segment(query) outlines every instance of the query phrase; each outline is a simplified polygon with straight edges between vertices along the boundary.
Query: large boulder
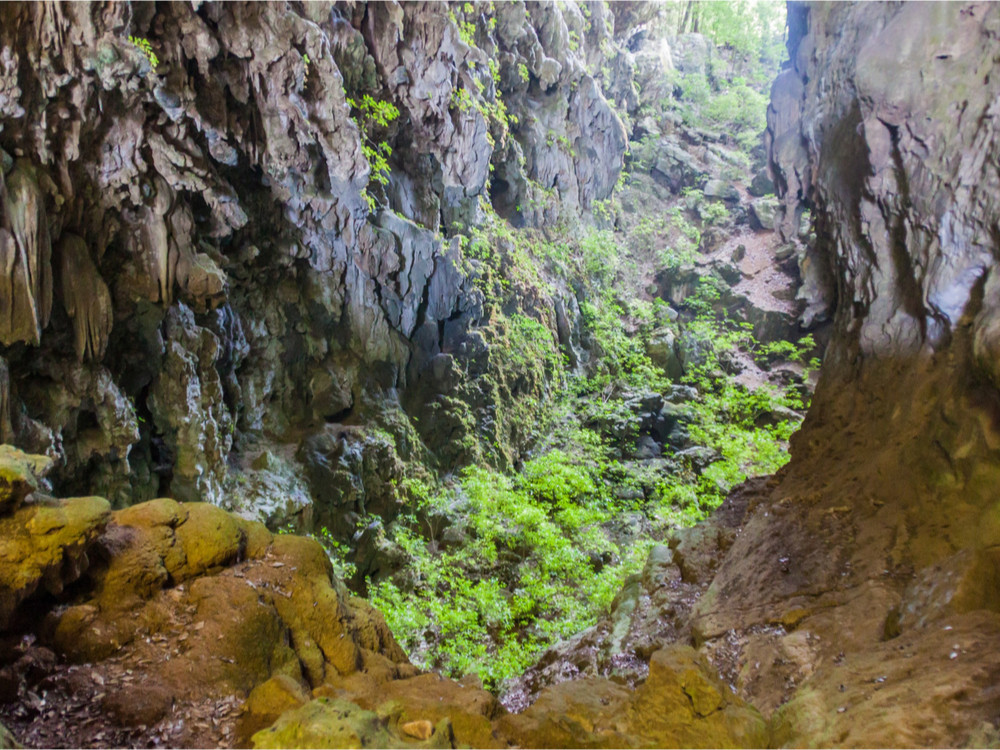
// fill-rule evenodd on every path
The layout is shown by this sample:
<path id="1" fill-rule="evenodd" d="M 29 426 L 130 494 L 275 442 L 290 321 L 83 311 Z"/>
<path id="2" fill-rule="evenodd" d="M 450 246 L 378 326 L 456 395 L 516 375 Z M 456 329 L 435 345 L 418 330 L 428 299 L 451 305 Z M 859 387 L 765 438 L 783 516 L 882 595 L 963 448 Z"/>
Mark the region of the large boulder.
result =
<path id="1" fill-rule="evenodd" d="M 90 564 L 88 552 L 111 518 L 110 504 L 102 498 L 85 497 L 25 504 L 11 515 L 0 518 L 0 632 L 8 627 L 19 605 L 26 599 L 41 589 L 52 595 L 60 595 L 66 586 L 78 580 Z"/>

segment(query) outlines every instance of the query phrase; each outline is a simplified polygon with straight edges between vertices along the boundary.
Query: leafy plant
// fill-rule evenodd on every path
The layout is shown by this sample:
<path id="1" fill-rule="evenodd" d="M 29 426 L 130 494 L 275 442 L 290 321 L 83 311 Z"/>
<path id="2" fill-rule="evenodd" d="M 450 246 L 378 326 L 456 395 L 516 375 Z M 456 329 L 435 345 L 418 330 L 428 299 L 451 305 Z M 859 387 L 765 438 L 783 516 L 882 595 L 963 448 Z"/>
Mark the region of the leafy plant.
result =
<path id="1" fill-rule="evenodd" d="M 134 36 L 129 36 L 128 41 L 142 53 L 148 60 L 154 72 L 159 63 L 159 59 L 153 50 L 152 46 L 148 39 Z"/>
<path id="2" fill-rule="evenodd" d="M 349 97 L 346 101 L 354 112 L 353 116 L 362 136 L 362 152 L 369 164 L 371 179 L 381 186 L 387 185 L 390 169 L 388 160 L 392 153 L 392 148 L 385 140 L 374 140 L 374 133 L 379 129 L 385 129 L 399 117 L 399 111 L 391 102 L 375 100 L 370 94 L 365 94 L 359 102 Z M 365 189 L 364 196 L 370 210 L 374 211 L 377 204 L 376 199 Z"/>

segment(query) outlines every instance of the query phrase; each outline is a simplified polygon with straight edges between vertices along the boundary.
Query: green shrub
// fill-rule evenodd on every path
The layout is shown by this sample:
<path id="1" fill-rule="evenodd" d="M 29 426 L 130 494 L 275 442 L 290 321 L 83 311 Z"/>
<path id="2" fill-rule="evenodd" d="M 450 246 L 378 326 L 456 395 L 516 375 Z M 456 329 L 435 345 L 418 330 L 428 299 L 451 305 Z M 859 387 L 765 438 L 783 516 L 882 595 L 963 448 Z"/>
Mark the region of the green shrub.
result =
<path id="1" fill-rule="evenodd" d="M 431 499 L 430 504 L 455 515 L 468 535 L 467 543 L 443 551 L 435 541 L 419 537 L 413 527 L 398 523 L 390 533 L 410 557 L 408 571 L 410 588 L 391 580 L 371 583 L 369 589 L 372 603 L 384 613 L 391 628 L 414 662 L 457 677 L 475 671 L 490 689 L 497 689 L 503 681 L 523 672 L 547 646 L 592 624 L 599 613 L 606 609 L 626 577 L 641 568 L 648 543 L 621 550 L 595 528 L 613 513 L 594 494 L 596 486 L 565 452 L 538 458 L 520 485 L 504 474 L 481 468 L 466 468 L 459 484 Z M 543 469 L 554 469 L 570 481 L 570 489 L 560 488 L 558 502 L 547 494 L 554 487 L 542 478 Z M 589 554 L 610 552 L 616 561 L 596 572 L 590 563 Z"/>

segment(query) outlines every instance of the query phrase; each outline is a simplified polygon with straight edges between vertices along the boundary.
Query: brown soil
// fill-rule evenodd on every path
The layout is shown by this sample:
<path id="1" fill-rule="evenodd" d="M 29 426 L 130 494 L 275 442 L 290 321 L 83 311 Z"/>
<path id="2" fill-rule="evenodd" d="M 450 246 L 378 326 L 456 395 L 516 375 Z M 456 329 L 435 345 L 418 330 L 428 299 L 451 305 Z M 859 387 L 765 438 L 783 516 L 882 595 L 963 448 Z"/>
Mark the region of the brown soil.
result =
<path id="1" fill-rule="evenodd" d="M 155 673 L 154 659 L 127 647 L 117 655 L 95 664 L 58 664 L 34 685 L 23 671 L 17 701 L 0 706 L 0 722 L 10 730 L 18 742 L 26 748 L 183 747 L 233 747 L 243 701 L 235 696 L 178 701 L 160 686 L 150 683 L 151 672 Z M 166 661 L 183 651 L 185 639 L 181 630 L 174 629 L 145 639 L 145 653 L 159 652 L 159 661 Z M 48 649 L 32 647 L 26 650 L 27 659 L 34 661 Z M 140 722 L 132 726 L 122 727 L 133 720 Z"/>

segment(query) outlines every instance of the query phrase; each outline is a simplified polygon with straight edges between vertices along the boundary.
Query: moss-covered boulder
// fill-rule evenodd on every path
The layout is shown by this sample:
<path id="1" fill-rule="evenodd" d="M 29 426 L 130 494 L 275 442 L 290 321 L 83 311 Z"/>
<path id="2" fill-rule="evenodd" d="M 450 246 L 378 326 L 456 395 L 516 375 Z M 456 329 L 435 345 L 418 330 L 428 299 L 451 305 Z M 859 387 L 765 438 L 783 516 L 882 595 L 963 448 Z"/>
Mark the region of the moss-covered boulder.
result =
<path id="1" fill-rule="evenodd" d="M 501 747 L 505 744 L 494 735 L 493 720 L 506 713 L 495 697 L 478 685 L 471 685 L 446 679 L 435 673 L 426 673 L 407 678 L 372 684 L 366 689 L 358 689 L 359 680 L 352 681 L 351 700 L 363 708 L 374 710 L 391 718 L 392 725 L 398 727 L 402 736 L 414 737 L 420 726 L 438 726 L 443 719 L 450 723 L 457 745 L 480 748 Z"/>
<path id="2" fill-rule="evenodd" d="M 251 735 L 312 698 L 308 689 L 368 691 L 416 674 L 377 611 L 351 595 L 335 577 L 323 546 L 313 539 L 288 535 L 272 535 L 264 526 L 203 503 L 180 503 L 164 497 L 109 514 L 104 504 L 106 528 L 96 541 L 88 581 L 71 605 L 52 612 L 47 619 L 44 637 L 65 660 L 99 665 L 111 657 L 116 665 L 126 664 L 180 702 L 249 701 L 247 711 L 233 715 L 229 737 L 248 744 Z M 113 721 L 130 722 L 137 713 L 115 709 Z M 203 746 L 207 736 L 190 734 L 189 743 Z"/>
<path id="3" fill-rule="evenodd" d="M 253 689 L 249 694 L 245 707 L 246 711 L 240 733 L 247 737 L 273 724 L 283 713 L 297 709 L 310 701 L 311 697 L 303 688 L 300 682 L 287 675 L 275 675 Z"/>
<path id="4" fill-rule="evenodd" d="M 9 445 L 0 445 L 0 514 L 13 512 L 19 507 L 27 495 L 38 488 L 38 478 L 44 476 L 52 466 L 52 460 L 46 456 L 27 454 Z"/>
<path id="5" fill-rule="evenodd" d="M 271 727 L 255 734 L 252 739 L 254 749 L 295 748 L 453 748 L 453 738 L 450 725 L 446 719 L 439 722 L 425 739 L 420 739 L 423 727 L 409 726 L 410 734 L 390 728 L 390 717 L 361 708 L 351 702 L 326 698 L 318 698 L 297 709 L 287 712 Z"/>
<path id="6" fill-rule="evenodd" d="M 6 628 L 18 605 L 41 588 L 54 595 L 60 594 L 66 585 L 77 580 L 89 565 L 88 550 L 110 519 L 110 504 L 102 498 L 85 497 L 23 506 L 11 515 L 0 518 L 0 631 Z"/>

